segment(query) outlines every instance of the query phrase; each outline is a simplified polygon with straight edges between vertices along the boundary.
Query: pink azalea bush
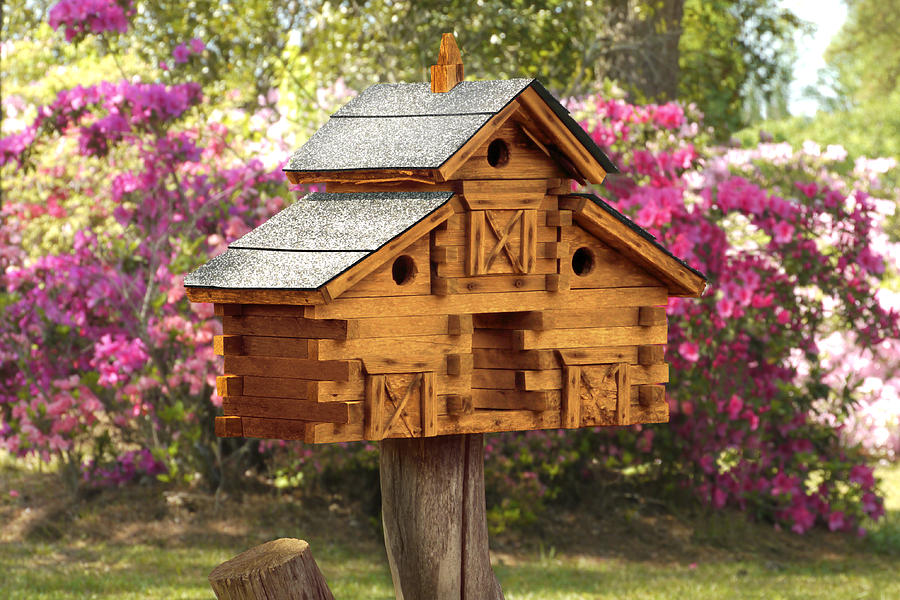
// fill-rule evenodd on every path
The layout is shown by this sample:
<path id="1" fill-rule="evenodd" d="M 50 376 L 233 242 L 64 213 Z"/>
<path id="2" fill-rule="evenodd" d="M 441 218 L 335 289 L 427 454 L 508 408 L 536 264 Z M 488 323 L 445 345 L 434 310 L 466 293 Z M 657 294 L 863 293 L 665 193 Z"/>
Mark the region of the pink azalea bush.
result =
<path id="1" fill-rule="evenodd" d="M 144 475 L 172 477 L 200 473 L 215 481 L 227 448 L 213 438 L 209 425 L 215 412 L 214 380 L 221 363 L 211 352 L 212 336 L 221 330 L 210 305 L 190 305 L 184 296 L 181 276 L 283 206 L 288 190 L 276 165 L 236 154 L 233 143 L 261 145 L 255 133 L 248 140 L 218 119 L 190 122 L 204 96 L 198 84 L 187 82 L 166 85 L 133 79 L 62 89 L 34 118 L 0 140 L 0 165 L 4 177 L 17 180 L 0 208 L 0 268 L 0 446 L 18 456 L 35 455 L 46 461 L 59 460 L 71 483 L 85 477 L 100 484 L 117 484 Z M 108 32 L 93 20 L 105 5 L 107 17 L 116 13 L 113 4 L 61 2 L 51 10 L 55 23 Z M 39 241 L 52 230 L 67 241 L 65 251 L 49 253 L 22 240 Z M 283 155 L 287 148 L 269 145 L 267 154 Z M 191 52 L 202 53 L 203 42 L 191 41 Z M 87 221 L 72 218 L 87 212 Z"/>

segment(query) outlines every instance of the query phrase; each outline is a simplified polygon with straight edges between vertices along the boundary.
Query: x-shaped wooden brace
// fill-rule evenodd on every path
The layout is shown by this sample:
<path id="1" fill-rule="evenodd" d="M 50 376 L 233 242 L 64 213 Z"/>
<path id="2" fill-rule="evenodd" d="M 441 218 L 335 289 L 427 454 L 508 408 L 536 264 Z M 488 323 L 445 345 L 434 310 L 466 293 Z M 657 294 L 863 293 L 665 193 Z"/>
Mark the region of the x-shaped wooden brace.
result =
<path id="1" fill-rule="evenodd" d="M 501 252 L 505 252 L 516 272 L 524 274 L 526 270 L 519 258 L 510 247 L 510 236 L 516 224 L 521 222 L 524 216 L 524 210 L 518 210 L 512 218 L 502 227 L 498 226 L 490 211 L 485 211 L 486 220 L 490 228 L 498 241 L 484 261 L 484 271 L 487 272 L 490 268 L 493 262 Z"/>
<path id="2" fill-rule="evenodd" d="M 395 406 L 395 411 L 384 430 L 383 433 L 389 433 L 399 418 L 409 433 L 409 437 L 414 437 L 415 435 L 411 426 L 403 415 L 403 411 L 411 396 L 414 389 L 421 384 L 423 374 L 419 373 L 414 376 L 402 396 L 399 396 L 387 377 L 384 378 L 384 383 L 387 399 Z"/>

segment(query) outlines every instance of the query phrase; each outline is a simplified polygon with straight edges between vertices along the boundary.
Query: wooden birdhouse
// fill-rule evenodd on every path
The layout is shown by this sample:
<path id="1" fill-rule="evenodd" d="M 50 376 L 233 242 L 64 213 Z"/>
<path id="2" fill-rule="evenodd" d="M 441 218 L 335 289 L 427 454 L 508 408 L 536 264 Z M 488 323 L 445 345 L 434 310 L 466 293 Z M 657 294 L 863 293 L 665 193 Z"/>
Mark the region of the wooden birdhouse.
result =
<path id="1" fill-rule="evenodd" d="M 306 195 L 184 278 L 190 300 L 214 303 L 225 334 L 215 340 L 215 351 L 224 355 L 224 374 L 217 379 L 225 416 L 216 418 L 217 435 L 306 440 L 311 443 L 539 429 L 627 425 L 668 421 L 664 387 L 670 376 L 664 355 L 667 331 L 665 307 L 670 296 L 700 296 L 706 278 L 667 251 L 652 236 L 592 194 L 572 194 L 572 181 L 600 184 L 616 168 L 562 106 L 537 80 L 464 81 L 461 58 L 451 35 L 445 38 L 430 83 L 373 85 L 340 109 L 291 158 L 284 170 L 293 184 L 324 184 L 326 191 Z"/>

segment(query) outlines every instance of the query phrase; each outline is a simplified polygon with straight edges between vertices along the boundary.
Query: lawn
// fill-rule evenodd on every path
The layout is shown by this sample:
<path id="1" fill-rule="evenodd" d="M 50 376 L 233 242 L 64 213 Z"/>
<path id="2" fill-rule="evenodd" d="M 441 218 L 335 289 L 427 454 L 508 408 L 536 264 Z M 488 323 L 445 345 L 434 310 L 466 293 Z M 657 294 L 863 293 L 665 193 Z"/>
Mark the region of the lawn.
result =
<path id="1" fill-rule="evenodd" d="M 337 598 L 393 598 L 385 554 L 376 530 L 365 517 L 335 500 L 308 499 L 289 494 L 251 493 L 224 498 L 160 487 L 135 487 L 103 492 L 88 499 L 74 500 L 53 492 L 53 478 L 5 465 L 0 483 L 0 599 L 140 598 L 145 599 L 214 598 L 204 578 L 213 567 L 249 547 L 276 537 L 301 537 L 309 541 L 317 561 Z M 493 538 L 495 569 L 508 599 L 655 598 L 725 599 L 851 598 L 900 599 L 900 465 L 880 470 L 888 495 L 888 516 L 863 539 L 818 531 L 803 537 L 773 529 L 770 524 L 748 523 L 735 513 L 711 513 L 692 507 L 671 508 L 631 499 L 618 510 L 608 511 L 608 502 L 552 515 L 537 527 Z M 12 489 L 19 491 L 19 498 L 9 496 Z"/>

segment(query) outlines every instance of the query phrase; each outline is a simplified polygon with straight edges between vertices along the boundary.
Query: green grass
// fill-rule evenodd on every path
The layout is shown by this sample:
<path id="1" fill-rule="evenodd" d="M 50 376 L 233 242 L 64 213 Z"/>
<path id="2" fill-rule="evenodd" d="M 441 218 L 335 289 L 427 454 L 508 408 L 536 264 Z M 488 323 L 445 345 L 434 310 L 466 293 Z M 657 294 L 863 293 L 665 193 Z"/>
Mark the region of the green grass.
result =
<path id="1" fill-rule="evenodd" d="M 205 578 L 212 568 L 249 547 L 276 537 L 302 537 L 308 540 L 318 563 L 337 598 L 394 598 L 384 551 L 375 531 L 358 515 L 333 503 L 304 501 L 290 496 L 252 495 L 229 499 L 218 507 L 210 497 L 136 488 L 104 493 L 90 500 L 70 501 L 52 497 L 49 478 L 6 471 L 0 481 L 0 599 L 213 599 Z M 495 539 L 495 570 L 508 600 L 619 599 L 801 599 L 897 599 L 900 591 L 900 466 L 881 470 L 890 515 L 862 539 L 818 531 L 804 537 L 774 530 L 770 525 L 749 523 L 736 514 L 698 512 L 694 515 L 647 511 L 596 514 L 587 507 L 579 512 L 552 516 L 541 529 Z M 22 497 L 12 501 L 7 493 L 12 484 L 21 489 Z"/>

